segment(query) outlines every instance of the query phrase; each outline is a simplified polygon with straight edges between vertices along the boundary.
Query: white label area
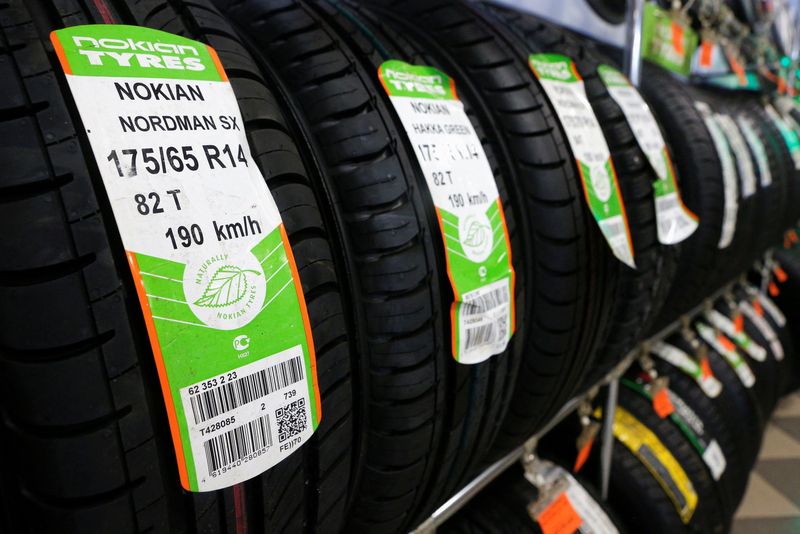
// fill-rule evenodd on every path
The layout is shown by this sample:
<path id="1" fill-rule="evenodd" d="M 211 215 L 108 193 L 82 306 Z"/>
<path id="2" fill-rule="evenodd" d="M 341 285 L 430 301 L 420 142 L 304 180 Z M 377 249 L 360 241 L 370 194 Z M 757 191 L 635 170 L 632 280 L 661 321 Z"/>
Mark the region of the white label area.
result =
<path id="1" fill-rule="evenodd" d="M 684 351 L 673 345 L 659 341 L 652 344 L 650 349 L 652 353 L 679 369 L 690 377 L 692 377 L 708 398 L 715 398 L 722 392 L 722 384 L 713 376 L 704 376 L 700 365 Z"/>
<path id="2" fill-rule="evenodd" d="M 754 287 L 746 284 L 745 288 L 749 296 L 757 300 L 761 305 L 764 310 L 778 326 L 782 328 L 786 325 L 786 318 L 782 311 L 778 307 L 769 297 Z"/>
<path id="3" fill-rule="evenodd" d="M 600 125 L 586 94 L 583 80 L 578 77 L 572 59 L 555 54 L 535 54 L 529 57 L 529 62 L 557 115 L 565 133 L 580 173 L 588 205 L 614 255 L 631 268 L 635 268 L 634 253 L 622 196 L 620 192 L 609 148 Z"/>
<path id="4" fill-rule="evenodd" d="M 627 79 L 615 70 L 604 65 L 599 67 L 598 71 L 605 82 L 610 95 L 620 107 L 632 131 L 639 146 L 647 158 L 657 177 L 658 181 L 654 188 L 658 238 L 662 244 L 674 244 L 682 241 L 691 235 L 698 226 L 697 219 L 684 206 L 676 186 L 676 181 L 668 153 L 667 146 L 653 113 L 637 89 L 630 84 Z"/>
<path id="5" fill-rule="evenodd" d="M 748 146 L 736 123 L 729 115 L 721 113 L 715 113 L 716 120 L 726 137 L 730 146 L 734 153 L 741 185 L 741 194 L 742 198 L 747 198 L 753 195 L 756 191 L 756 186 L 757 180 L 753 163 Z"/>
<path id="6" fill-rule="evenodd" d="M 719 339 L 714 329 L 707 325 L 697 322 L 696 328 L 702 339 L 724 358 L 728 364 L 732 367 L 742 383 L 745 387 L 750 388 L 755 384 L 755 376 L 748 364 L 741 356 L 735 348 L 731 349 L 727 348 Z"/>
<path id="7" fill-rule="evenodd" d="M 719 329 L 728 337 L 734 340 L 739 347 L 755 360 L 761 362 L 765 361 L 767 354 L 765 349 L 756 343 L 748 336 L 746 332 L 737 332 L 734 323 L 725 315 L 715 309 L 710 309 L 705 312 L 705 318 L 710 322 L 712 326 Z"/>
<path id="8" fill-rule="evenodd" d="M 712 439 L 703 453 L 702 458 L 709 468 L 715 481 L 718 481 L 726 469 L 726 459 L 717 441 Z"/>
<path id="9" fill-rule="evenodd" d="M 582 518 L 582 523 L 579 530 L 582 534 L 616 534 L 618 530 L 605 511 L 598 503 L 574 477 L 567 470 L 562 470 L 563 476 L 567 479 L 568 485 L 566 491 L 567 496 L 575 511 Z"/>
<path id="10" fill-rule="evenodd" d="M 723 249 L 728 247 L 732 242 L 736 228 L 738 209 L 738 189 L 735 163 L 725 136 L 716 121 L 710 107 L 705 102 L 695 102 L 695 106 L 699 111 L 712 138 L 721 165 L 724 193 L 724 207 L 722 229 L 720 239 L 718 243 L 718 248 Z"/>
<path id="11" fill-rule="evenodd" d="M 772 176 L 769 162 L 765 147 L 756 130 L 757 126 L 750 118 L 744 115 L 737 116 L 737 123 L 745 138 L 756 160 L 759 176 L 759 182 L 762 187 L 768 187 L 772 182 Z"/>
<path id="12" fill-rule="evenodd" d="M 311 437 L 320 419 L 314 367 L 313 340 L 297 271 L 278 208 L 252 155 L 236 95 L 214 50 L 202 43 L 150 28 L 120 25 L 85 25 L 56 30 L 51 36 L 93 153 L 111 209 L 102 213 L 108 225 L 116 224 L 128 261 L 135 293 L 127 297 L 128 312 L 133 313 L 137 298 L 161 387 L 181 484 L 188 491 L 215 491 L 254 478 L 290 455 Z"/>
<path id="13" fill-rule="evenodd" d="M 445 249 L 447 273 L 455 299 L 450 315 L 452 336 L 451 342 L 453 357 L 461 364 L 476 364 L 505 351 L 513 332 L 513 268 L 511 264 L 511 250 L 497 184 L 483 147 L 461 102 L 457 97 L 453 81 L 442 72 L 430 67 L 390 60 L 383 63 L 378 73 L 417 157 L 437 213 Z"/>

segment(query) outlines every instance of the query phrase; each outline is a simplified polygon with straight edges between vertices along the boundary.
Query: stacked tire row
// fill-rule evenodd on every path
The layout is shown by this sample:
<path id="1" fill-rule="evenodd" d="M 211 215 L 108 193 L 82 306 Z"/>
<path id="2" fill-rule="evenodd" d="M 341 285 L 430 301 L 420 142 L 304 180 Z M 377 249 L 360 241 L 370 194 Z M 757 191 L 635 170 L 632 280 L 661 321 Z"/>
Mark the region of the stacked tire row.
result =
<path id="1" fill-rule="evenodd" d="M 747 486 L 749 475 L 759 453 L 765 424 L 780 397 L 795 387 L 786 378 L 796 375 L 797 358 L 785 315 L 773 301 L 745 283 L 697 316 L 686 328 L 650 346 L 650 354 L 642 358 L 621 380 L 619 400 L 613 428 L 614 441 L 608 500 L 599 498 L 599 454 L 595 446 L 585 464 L 575 462 L 579 451 L 564 444 L 574 443 L 585 423 L 569 419 L 544 438 L 537 453 L 560 467 L 558 476 L 551 476 L 552 467 L 538 465 L 524 477 L 517 469 L 505 474 L 449 522 L 443 532 L 523 532 L 534 519 L 544 532 L 555 511 L 562 493 L 569 501 L 576 522 L 595 532 L 727 532 Z M 592 418 L 599 421 L 603 409 L 597 404 Z M 739 315 L 743 318 L 741 331 L 734 326 Z M 734 329 L 731 338 L 725 333 L 729 327 Z"/>
<path id="2" fill-rule="evenodd" d="M 686 206 L 699 217 L 699 227 L 685 243 L 669 246 L 659 243 L 653 189 L 656 176 L 623 113 L 599 75 L 598 66 L 616 64 L 582 39 L 541 21 L 487 4 L 442 0 L 344 2 L 333 0 L 91 0 L 13 0 L 0 4 L 0 54 L 4 100 L 0 105 L 1 211 L 6 230 L 0 241 L 0 377 L 0 454 L 9 459 L 0 470 L 0 532 L 301 532 L 404 532 L 414 527 L 493 459 L 520 445 L 572 398 L 600 378 L 644 338 L 747 270 L 800 216 L 799 172 L 784 139 L 786 110 L 757 97 L 691 89 L 661 72 L 647 71 L 643 93 L 663 129 Z M 56 29 L 85 24 L 128 24 L 163 30 L 213 46 L 236 94 L 252 154 L 279 209 L 297 265 L 316 350 L 317 372 L 324 418 L 310 442 L 270 470 L 231 489 L 195 494 L 181 490 L 157 371 L 120 235 L 95 157 L 49 36 Z M 452 355 L 450 312 L 454 297 L 437 213 L 415 148 L 377 74 L 388 59 L 434 67 L 450 76 L 494 176 L 504 214 L 514 275 L 514 334 L 504 351 L 476 365 L 459 364 Z M 572 58 L 608 145 L 628 218 L 635 270 L 614 258 L 586 202 L 581 173 L 565 129 L 527 59 L 531 53 L 557 53 Z M 727 115 L 748 149 L 719 155 L 728 142 L 716 116 Z M 748 291 L 744 286 L 718 304 L 723 314 Z"/>

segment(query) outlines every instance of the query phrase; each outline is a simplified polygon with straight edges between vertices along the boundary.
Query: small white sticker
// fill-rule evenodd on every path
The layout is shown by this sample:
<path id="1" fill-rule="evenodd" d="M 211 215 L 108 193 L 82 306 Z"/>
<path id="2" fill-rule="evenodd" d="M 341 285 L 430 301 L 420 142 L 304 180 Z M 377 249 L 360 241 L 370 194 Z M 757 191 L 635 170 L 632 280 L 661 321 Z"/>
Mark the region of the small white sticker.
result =
<path id="1" fill-rule="evenodd" d="M 702 456 L 703 460 L 708 466 L 715 481 L 720 479 L 726 468 L 726 459 L 719 445 L 716 440 L 712 440 L 707 447 Z"/>

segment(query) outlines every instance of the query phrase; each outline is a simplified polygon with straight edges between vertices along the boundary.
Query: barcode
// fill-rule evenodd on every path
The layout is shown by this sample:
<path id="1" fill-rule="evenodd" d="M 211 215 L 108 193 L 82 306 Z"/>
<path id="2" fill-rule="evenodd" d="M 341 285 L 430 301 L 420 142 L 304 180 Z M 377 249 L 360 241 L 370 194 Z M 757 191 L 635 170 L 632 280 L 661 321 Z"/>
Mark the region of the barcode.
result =
<path id="1" fill-rule="evenodd" d="M 304 378 L 303 360 L 301 356 L 297 356 L 288 360 L 219 386 L 190 397 L 190 401 L 195 423 L 203 422 L 267 395 L 273 392 L 300 381 Z"/>
<path id="2" fill-rule="evenodd" d="M 467 350 L 484 345 L 490 345 L 495 342 L 495 339 L 497 331 L 497 323 L 490 323 L 472 328 L 467 328 L 466 332 L 467 336 L 467 340 L 464 348 Z"/>
<path id="3" fill-rule="evenodd" d="M 626 229 L 621 217 L 615 217 L 611 219 L 607 219 L 602 221 L 602 229 L 604 234 L 609 238 L 613 238 L 622 235 L 626 235 Z"/>
<path id="4" fill-rule="evenodd" d="M 673 194 L 669 194 L 657 198 L 657 206 L 659 210 L 670 211 L 674 209 L 679 207 L 677 196 Z"/>
<path id="5" fill-rule="evenodd" d="M 272 445 L 272 438 L 268 414 L 262 417 L 240 426 L 204 442 L 203 446 L 206 456 L 209 474 L 230 465 L 255 452 Z"/>
<path id="6" fill-rule="evenodd" d="M 502 287 L 483 294 L 474 296 L 473 298 L 466 297 L 462 303 L 461 312 L 463 316 L 470 316 L 484 313 L 509 302 L 509 292 L 507 287 Z"/>

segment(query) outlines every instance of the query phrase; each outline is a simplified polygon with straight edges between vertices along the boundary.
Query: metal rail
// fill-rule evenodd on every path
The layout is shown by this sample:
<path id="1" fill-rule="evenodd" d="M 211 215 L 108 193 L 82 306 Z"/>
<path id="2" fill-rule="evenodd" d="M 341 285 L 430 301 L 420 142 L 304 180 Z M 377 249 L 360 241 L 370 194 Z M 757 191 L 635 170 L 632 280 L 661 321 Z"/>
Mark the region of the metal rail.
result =
<path id="1" fill-rule="evenodd" d="M 532 453 L 539 439 L 574 412 L 592 393 L 605 386 L 618 383 L 617 381 L 638 358 L 644 354 L 648 346 L 657 341 L 661 341 L 682 328 L 687 320 L 691 320 L 708 308 L 711 304 L 730 291 L 737 281 L 733 281 L 723 287 L 687 313 L 654 335 L 641 342 L 632 350 L 610 371 L 600 380 L 564 404 L 554 417 L 524 443 L 490 465 L 433 512 L 428 518 L 414 529 L 411 534 L 430 534 L 461 509 L 478 493 L 517 461 L 524 461 L 526 456 Z M 603 477 L 606 491 L 610 477 L 610 452 L 606 451 L 613 448 L 613 438 L 609 443 L 601 442 L 601 462 L 603 455 L 608 455 L 609 468 Z M 604 430 L 613 426 L 605 422 Z M 612 400 L 616 408 L 616 394 Z M 611 401 L 613 395 L 609 395 L 606 401 Z"/>

